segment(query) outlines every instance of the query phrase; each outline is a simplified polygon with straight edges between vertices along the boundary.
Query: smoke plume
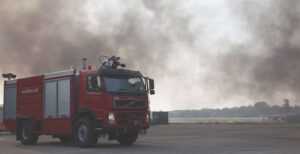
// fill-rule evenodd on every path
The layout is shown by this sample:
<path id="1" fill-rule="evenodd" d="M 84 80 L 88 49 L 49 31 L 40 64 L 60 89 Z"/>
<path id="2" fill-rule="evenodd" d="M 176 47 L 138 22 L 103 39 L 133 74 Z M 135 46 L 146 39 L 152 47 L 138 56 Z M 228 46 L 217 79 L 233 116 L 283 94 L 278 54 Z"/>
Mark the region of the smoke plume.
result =
<path id="1" fill-rule="evenodd" d="M 74 65 L 80 68 L 81 58 L 86 57 L 91 65 L 98 67 L 98 57 L 102 55 L 116 55 L 121 56 L 123 62 L 127 64 L 129 68 L 141 71 L 144 75 L 152 77 L 156 80 L 157 95 L 151 98 L 151 108 L 158 110 L 185 109 L 247 105 L 262 100 L 272 103 L 277 103 L 284 98 L 289 98 L 293 104 L 300 102 L 299 92 L 300 54 L 299 2 L 295 1 L 216 1 L 206 2 L 170 0 L 161 1 L 157 0 L 109 1 L 76 1 L 66 0 L 62 1 L 32 0 L 27 1 L 3 0 L 0 3 L 0 72 L 14 72 L 20 77 L 24 77 L 62 70 Z"/>
<path id="2" fill-rule="evenodd" d="M 300 14 L 299 10 L 300 3 L 297 1 L 264 1 L 262 2 L 244 1 L 242 2 L 233 4 L 231 8 L 236 16 L 244 26 L 246 31 L 252 35 L 250 40 L 243 44 L 232 45 L 230 52 L 219 56 L 220 61 L 217 65 L 217 67 L 222 73 L 227 93 L 224 93 L 229 97 L 233 91 L 240 95 L 245 95 L 255 100 L 256 99 L 271 101 L 271 103 L 279 103 L 277 102 L 272 102 L 285 98 L 292 99 L 294 104 L 299 104 L 300 99 L 299 95 L 300 87 L 298 83 L 300 79 L 299 75 L 300 71 L 300 39 L 299 35 L 300 31 Z"/>

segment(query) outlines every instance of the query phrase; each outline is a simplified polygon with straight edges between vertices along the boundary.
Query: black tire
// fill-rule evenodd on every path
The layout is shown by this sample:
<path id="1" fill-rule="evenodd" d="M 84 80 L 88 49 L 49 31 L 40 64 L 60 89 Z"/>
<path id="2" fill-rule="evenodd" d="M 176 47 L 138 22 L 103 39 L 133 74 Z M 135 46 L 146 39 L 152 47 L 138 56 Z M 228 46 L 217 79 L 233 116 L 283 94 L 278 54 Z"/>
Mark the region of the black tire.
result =
<path id="1" fill-rule="evenodd" d="M 86 147 L 84 148 L 91 147 L 92 147 L 96 145 L 98 140 L 98 135 L 96 131 L 95 130 L 94 124 L 90 118 L 87 118 L 86 117 L 78 119 L 75 125 L 74 137 L 76 144 L 80 146 L 81 147 Z"/>
<path id="2" fill-rule="evenodd" d="M 20 140 L 23 145 L 35 145 L 37 142 L 39 135 L 34 133 L 34 127 L 31 121 L 27 120 L 22 122 L 19 130 Z"/>
<path id="3" fill-rule="evenodd" d="M 120 135 L 117 139 L 118 142 L 122 145 L 130 145 L 132 144 L 137 140 L 138 136 L 138 131 L 132 131 L 128 132 L 121 134 Z"/>
<path id="4" fill-rule="evenodd" d="M 71 143 L 72 141 L 72 136 L 70 135 L 63 135 L 59 136 L 60 141 L 63 143 Z"/>

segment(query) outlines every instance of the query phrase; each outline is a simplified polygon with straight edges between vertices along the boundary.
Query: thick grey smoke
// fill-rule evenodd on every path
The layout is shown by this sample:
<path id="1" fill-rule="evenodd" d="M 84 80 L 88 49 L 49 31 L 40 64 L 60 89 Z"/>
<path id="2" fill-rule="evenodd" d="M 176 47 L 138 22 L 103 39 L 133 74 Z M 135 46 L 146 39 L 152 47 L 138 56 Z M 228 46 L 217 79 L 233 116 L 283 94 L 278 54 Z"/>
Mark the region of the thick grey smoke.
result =
<path id="1" fill-rule="evenodd" d="M 185 26 L 189 19 L 184 16 L 181 12 L 177 12 L 177 6 L 169 2 L 151 1 L 135 1 L 127 2 L 119 1 L 108 3 L 109 2 L 89 1 L 85 2 L 73 1 L 40 1 L 36 0 L 26 1 L 17 1 L 5 0 L 0 2 L 0 66 L 1 72 L 14 72 L 20 77 L 42 74 L 46 72 L 56 71 L 66 69 L 75 64 L 80 67 L 81 58 L 86 57 L 93 66 L 98 66 L 98 57 L 104 55 L 110 56 L 115 55 L 121 56 L 123 61 L 131 68 L 140 70 L 147 75 L 158 78 L 165 70 L 167 57 L 172 53 L 171 44 L 180 40 L 189 42 L 192 36 Z M 96 12 L 91 10 L 96 8 Z"/>
<path id="2" fill-rule="evenodd" d="M 0 25 L 1 41 L 1 57 L 2 69 L 29 74 L 33 74 L 54 71 L 63 67 L 70 66 L 76 63 L 80 63 L 81 57 L 87 57 L 94 64 L 96 64 L 98 55 L 111 55 L 115 54 L 123 56 L 125 61 L 137 66 L 145 65 L 149 63 L 155 63 L 163 66 L 163 61 L 156 58 L 161 57 L 167 57 L 169 38 L 164 36 L 160 26 L 155 29 L 157 25 L 152 25 L 151 22 L 158 22 L 151 19 L 144 20 L 143 9 L 135 8 L 134 4 L 128 6 L 119 17 L 119 21 L 112 24 L 107 24 L 106 18 L 116 18 L 112 15 L 108 14 L 101 14 L 95 19 L 99 27 L 93 27 L 89 29 L 89 24 L 84 13 L 84 2 L 64 1 L 59 1 L 54 3 L 50 1 L 27 1 L 23 2 L 15 1 L 1 1 Z M 133 60 L 139 58 L 139 62 Z M 14 65 L 7 65 L 12 62 Z M 142 16 L 137 16 L 142 13 Z M 176 13 L 173 17 L 176 18 Z M 141 61 L 146 63 L 139 63 Z"/>
<path id="3" fill-rule="evenodd" d="M 105 55 L 119 55 L 128 66 L 156 79 L 157 95 L 153 97 L 152 106 L 155 110 L 184 109 L 189 108 L 218 107 L 245 105 L 262 100 L 272 103 L 276 103 L 284 98 L 291 99 L 292 103 L 300 102 L 298 95 L 300 88 L 298 84 L 300 69 L 299 18 L 299 1 L 211 1 L 207 2 L 190 0 L 184 1 L 177 0 L 107 1 L 90 0 L 85 2 L 66 0 L 62 1 L 32 0 L 27 1 L 1 0 L 0 5 L 0 72 L 12 72 L 17 73 L 19 77 L 23 77 L 65 69 L 74 64 L 80 67 L 81 58 L 86 57 L 93 66 L 98 66 L 98 56 Z"/>
<path id="4" fill-rule="evenodd" d="M 300 91 L 300 87 L 299 83 L 300 79 L 299 73 L 300 73 L 300 21 L 300 1 L 265 1 L 259 2 L 255 1 L 243 1 L 232 5 L 231 4 L 232 11 L 244 26 L 245 30 L 249 32 L 252 36 L 252 39 L 244 44 L 232 45 L 231 51 L 219 57 L 221 63 L 217 64 L 219 69 L 222 73 L 227 93 L 225 93 L 228 97 L 234 92 L 241 95 L 247 95 L 252 98 L 270 101 L 273 103 L 277 103 L 271 101 L 277 101 L 284 98 L 288 98 L 293 100 L 295 104 L 300 104 L 300 99 L 299 95 Z"/>

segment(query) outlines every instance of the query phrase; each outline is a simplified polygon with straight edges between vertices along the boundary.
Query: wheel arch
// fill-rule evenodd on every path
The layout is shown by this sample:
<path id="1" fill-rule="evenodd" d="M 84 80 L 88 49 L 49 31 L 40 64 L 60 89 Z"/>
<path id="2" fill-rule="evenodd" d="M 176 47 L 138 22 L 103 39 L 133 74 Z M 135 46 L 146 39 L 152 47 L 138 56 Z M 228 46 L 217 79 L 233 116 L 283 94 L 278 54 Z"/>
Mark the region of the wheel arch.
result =
<path id="1" fill-rule="evenodd" d="M 94 121 L 96 120 L 95 116 L 91 111 L 89 108 L 81 108 L 80 110 L 79 108 L 76 114 L 71 123 L 72 133 L 74 132 L 74 128 L 77 120 L 83 117 L 87 117 Z"/>

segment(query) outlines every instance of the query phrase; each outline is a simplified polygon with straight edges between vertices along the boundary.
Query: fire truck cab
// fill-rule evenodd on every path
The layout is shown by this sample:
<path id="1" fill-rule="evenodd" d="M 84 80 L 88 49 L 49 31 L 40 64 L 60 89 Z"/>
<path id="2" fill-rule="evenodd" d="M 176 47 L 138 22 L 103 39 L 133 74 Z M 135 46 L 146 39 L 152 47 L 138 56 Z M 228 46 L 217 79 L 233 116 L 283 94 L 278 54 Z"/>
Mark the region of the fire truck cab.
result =
<path id="1" fill-rule="evenodd" d="M 61 140 L 63 142 L 72 142 L 82 147 L 90 147 L 96 144 L 99 136 L 108 136 L 108 140 L 116 140 L 123 145 L 129 145 L 135 142 L 140 132 L 149 128 L 150 124 L 150 115 L 148 94 L 154 94 L 154 80 L 144 76 L 138 71 L 116 68 L 119 66 L 126 66 L 119 63 L 119 58 L 113 56 L 104 63 L 99 69 L 93 70 L 84 66 L 83 70 L 77 71 L 73 69 L 25 78 L 12 80 L 10 79 L 4 82 L 4 124 L 9 131 L 16 134 L 16 139 L 25 145 L 29 145 L 36 144 L 39 136 L 43 134 L 50 135 Z"/>

